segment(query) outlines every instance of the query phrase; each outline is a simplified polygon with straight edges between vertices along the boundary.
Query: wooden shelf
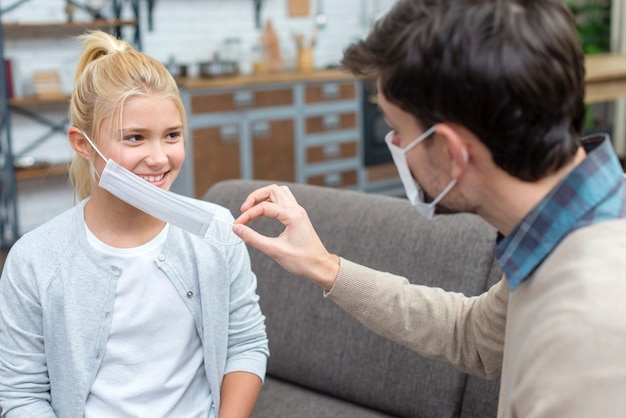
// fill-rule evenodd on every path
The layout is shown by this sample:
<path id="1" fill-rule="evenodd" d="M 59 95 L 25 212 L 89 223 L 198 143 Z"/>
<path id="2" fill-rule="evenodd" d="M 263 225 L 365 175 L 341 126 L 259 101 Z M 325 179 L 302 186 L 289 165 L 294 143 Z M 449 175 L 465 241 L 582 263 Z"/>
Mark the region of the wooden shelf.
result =
<path id="1" fill-rule="evenodd" d="M 60 164 L 42 165 L 32 167 L 22 168 L 15 168 L 15 178 L 18 180 L 23 180 L 46 177 L 55 176 L 63 176 L 68 174 L 69 163 L 58 163 Z"/>
<path id="2" fill-rule="evenodd" d="M 69 103 L 70 99 L 70 95 L 61 95 L 57 96 L 49 96 L 45 97 L 29 96 L 18 97 L 9 99 L 10 106 L 19 107 L 39 105 L 54 104 L 62 104 Z"/>
<path id="3" fill-rule="evenodd" d="M 55 34 L 77 34 L 82 33 L 89 29 L 109 29 L 125 26 L 138 26 L 137 20 L 133 19 L 131 20 L 99 20 L 75 22 L 43 23 L 3 23 L 4 34 L 12 37 L 24 37 L 48 35 Z"/>

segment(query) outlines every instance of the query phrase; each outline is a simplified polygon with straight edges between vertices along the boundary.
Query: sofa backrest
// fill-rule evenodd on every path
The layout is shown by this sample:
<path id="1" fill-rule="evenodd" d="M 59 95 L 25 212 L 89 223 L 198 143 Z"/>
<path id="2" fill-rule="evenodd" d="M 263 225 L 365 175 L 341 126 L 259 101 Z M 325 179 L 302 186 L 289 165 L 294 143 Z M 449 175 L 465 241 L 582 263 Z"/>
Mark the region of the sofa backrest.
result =
<path id="1" fill-rule="evenodd" d="M 487 381 L 466 375 L 448 365 L 423 358 L 405 348 L 374 334 L 330 301 L 322 297 L 321 289 L 307 280 L 287 273 L 274 261 L 251 247 L 252 268 L 257 275 L 261 307 L 265 315 L 270 346 L 269 375 L 401 417 L 487 417 L 496 415 L 498 381 Z M 433 221 L 425 221 L 405 199 L 386 196 L 297 184 L 289 184 L 294 195 L 306 210 L 321 239 L 329 250 L 346 258 L 373 268 L 405 276 L 412 282 L 433 286 L 470 295 L 480 294 L 501 278 L 502 272 L 494 259 L 495 231 L 478 217 L 471 215 L 449 215 Z M 208 191 L 204 198 L 227 207 L 237 216 L 242 202 L 249 193 L 268 183 L 259 181 L 229 180 L 217 184 Z M 276 237 L 283 229 L 277 220 L 264 218 L 253 222 L 251 226 L 260 233 Z"/>

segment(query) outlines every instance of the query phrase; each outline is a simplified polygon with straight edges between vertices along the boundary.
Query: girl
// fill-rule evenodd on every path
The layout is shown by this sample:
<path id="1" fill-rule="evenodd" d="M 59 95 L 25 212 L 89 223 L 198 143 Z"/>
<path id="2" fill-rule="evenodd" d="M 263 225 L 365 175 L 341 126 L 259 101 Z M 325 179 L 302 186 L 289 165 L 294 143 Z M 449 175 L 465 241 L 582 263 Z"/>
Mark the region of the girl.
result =
<path id="1" fill-rule="evenodd" d="M 267 336 L 256 293 L 256 284 L 245 245 L 222 245 L 218 241 L 193 235 L 130 206 L 96 185 L 106 163 L 89 143 L 88 137 L 102 154 L 155 186 L 168 191 L 180 171 L 185 155 L 186 118 L 176 83 L 161 63 L 103 32 L 92 32 L 82 37 L 83 45 L 70 106 L 69 142 L 76 153 L 69 172 L 80 204 L 19 239 L 10 252 L 0 282 L 0 406 L 3 416 L 80 417 L 214 417 L 249 416 L 260 390 L 268 355 Z M 226 209 L 204 201 L 205 209 L 228 224 L 233 218 Z"/>

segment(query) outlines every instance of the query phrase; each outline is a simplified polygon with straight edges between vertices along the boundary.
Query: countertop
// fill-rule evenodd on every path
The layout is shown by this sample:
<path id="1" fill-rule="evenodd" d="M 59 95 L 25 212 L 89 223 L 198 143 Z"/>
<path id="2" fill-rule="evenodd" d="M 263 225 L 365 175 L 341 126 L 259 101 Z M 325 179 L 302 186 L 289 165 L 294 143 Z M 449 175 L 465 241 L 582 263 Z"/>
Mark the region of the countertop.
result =
<path id="1" fill-rule="evenodd" d="M 242 87 L 269 84 L 304 82 L 348 80 L 353 80 L 356 78 L 350 73 L 342 70 L 334 69 L 328 70 L 320 70 L 303 72 L 298 71 L 273 72 L 245 75 L 239 75 L 208 78 L 204 77 L 182 78 L 177 78 L 178 85 L 182 89 L 196 89 L 211 88 L 234 87 Z"/>
<path id="2" fill-rule="evenodd" d="M 226 88 L 254 86 L 258 85 L 302 82 L 354 80 L 355 76 L 345 71 L 338 69 L 329 69 L 304 72 L 296 71 L 275 72 L 247 75 L 240 75 L 210 78 L 178 78 L 177 80 L 181 89 Z M 626 54 L 607 54 L 588 55 L 585 59 L 586 71 L 586 90 L 585 101 L 589 103 L 614 100 L 626 96 Z"/>

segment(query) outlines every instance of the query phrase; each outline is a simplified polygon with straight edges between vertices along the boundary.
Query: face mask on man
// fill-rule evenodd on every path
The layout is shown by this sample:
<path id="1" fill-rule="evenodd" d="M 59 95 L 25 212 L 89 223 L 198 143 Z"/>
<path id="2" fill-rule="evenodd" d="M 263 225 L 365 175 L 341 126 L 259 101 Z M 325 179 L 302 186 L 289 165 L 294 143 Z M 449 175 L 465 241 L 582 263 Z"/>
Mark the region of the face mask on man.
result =
<path id="1" fill-rule="evenodd" d="M 385 137 L 385 141 L 389 149 L 400 176 L 407 198 L 422 216 L 430 220 L 435 219 L 435 210 L 436 206 L 448 193 L 458 181 L 454 178 L 439 195 L 430 203 L 425 202 L 425 196 L 423 191 L 411 173 L 406 157 L 406 153 L 435 132 L 436 126 L 434 125 L 426 131 L 406 147 L 401 148 L 392 143 L 394 131 L 389 132 Z M 465 161 L 467 162 L 467 151 L 463 147 L 463 153 Z"/>
<path id="2" fill-rule="evenodd" d="M 218 223 L 212 221 L 217 221 L 232 227 L 230 223 L 215 218 L 213 214 L 200 206 L 193 199 L 164 190 L 151 184 L 123 167 L 111 159 L 107 159 L 83 131 L 84 136 L 97 153 L 106 163 L 105 167 L 100 177 L 98 185 L 126 203 L 154 217 L 197 235 L 210 238 L 222 244 L 233 245 L 244 242 L 229 229 L 217 227 Z"/>

